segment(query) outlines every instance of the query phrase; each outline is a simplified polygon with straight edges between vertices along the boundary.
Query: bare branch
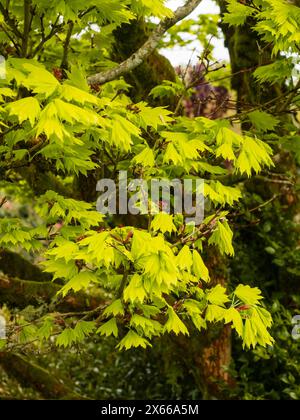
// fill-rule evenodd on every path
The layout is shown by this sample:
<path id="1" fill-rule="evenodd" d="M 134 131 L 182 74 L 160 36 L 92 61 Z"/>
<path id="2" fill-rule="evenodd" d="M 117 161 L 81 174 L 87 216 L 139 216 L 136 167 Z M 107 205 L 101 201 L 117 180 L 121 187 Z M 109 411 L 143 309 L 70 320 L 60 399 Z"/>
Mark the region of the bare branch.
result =
<path id="1" fill-rule="evenodd" d="M 30 12 L 31 8 L 31 0 L 24 0 L 24 30 L 23 34 L 22 53 L 23 57 L 26 58 L 27 54 L 28 45 L 30 32 L 31 26 L 31 16 L 32 16 Z"/>
<path id="2" fill-rule="evenodd" d="M 23 35 L 19 30 L 14 18 L 11 18 L 8 10 L 4 7 L 2 3 L 0 1 L 0 10 L 3 15 L 5 19 L 6 24 L 10 27 L 10 29 L 18 38 L 23 39 Z"/>
<path id="3" fill-rule="evenodd" d="M 7 198 L 5 197 L 1 199 L 0 204 L 0 208 L 7 202 Z"/>
<path id="4" fill-rule="evenodd" d="M 10 35 L 9 30 L 6 29 L 4 25 L 5 25 L 3 22 L 0 26 L 0 27 L 14 46 L 16 50 L 16 52 L 19 56 L 21 53 L 20 48 L 21 48 L 19 44 L 15 42 L 15 41 L 12 35 Z"/>
<path id="5" fill-rule="evenodd" d="M 78 17 L 80 18 L 78 19 L 82 19 L 85 16 L 91 12 L 96 9 L 96 6 L 92 6 L 90 7 L 86 10 L 81 12 Z"/>
<path id="6" fill-rule="evenodd" d="M 35 57 L 43 48 L 46 42 L 47 42 L 59 32 L 63 28 L 65 24 L 64 22 L 60 24 L 59 22 L 61 15 L 58 15 L 56 21 L 51 25 L 51 29 L 48 35 L 45 35 L 45 31 L 44 26 L 43 17 L 41 17 L 41 21 L 42 39 L 40 43 L 39 43 L 31 55 L 31 58 Z"/>
<path id="7" fill-rule="evenodd" d="M 184 6 L 178 8 L 174 13 L 173 17 L 164 19 L 156 28 L 148 39 L 140 49 L 133 54 L 133 55 L 116 67 L 110 70 L 96 74 L 88 78 L 88 82 L 90 85 L 97 84 L 103 84 L 113 80 L 131 71 L 137 67 L 155 50 L 163 36 L 169 29 L 182 20 L 195 10 L 202 0 L 187 0 Z"/>
<path id="8" fill-rule="evenodd" d="M 63 51 L 63 56 L 61 64 L 61 68 L 65 70 L 68 70 L 68 56 L 69 50 L 72 34 L 74 27 L 74 22 L 72 21 L 70 21 L 68 30 L 64 44 Z"/>

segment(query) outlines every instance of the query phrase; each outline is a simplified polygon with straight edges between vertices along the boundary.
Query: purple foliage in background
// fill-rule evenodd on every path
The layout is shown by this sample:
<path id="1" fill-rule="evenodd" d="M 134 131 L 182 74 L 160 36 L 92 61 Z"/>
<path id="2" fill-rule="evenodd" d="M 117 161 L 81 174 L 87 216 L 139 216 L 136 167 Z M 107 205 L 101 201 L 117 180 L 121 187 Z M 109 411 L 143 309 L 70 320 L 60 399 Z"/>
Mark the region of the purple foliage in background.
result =
<path id="1" fill-rule="evenodd" d="M 176 70 L 179 76 L 183 77 L 187 86 L 194 86 L 194 92 L 189 98 L 185 98 L 183 102 L 185 115 L 192 118 L 195 117 L 204 116 L 211 119 L 216 119 L 222 117 L 228 111 L 230 96 L 229 92 L 224 86 L 213 86 L 209 83 L 205 81 L 205 75 L 207 70 L 203 64 L 200 63 L 193 66 L 188 66 L 188 68 L 182 68 L 180 65 Z"/>

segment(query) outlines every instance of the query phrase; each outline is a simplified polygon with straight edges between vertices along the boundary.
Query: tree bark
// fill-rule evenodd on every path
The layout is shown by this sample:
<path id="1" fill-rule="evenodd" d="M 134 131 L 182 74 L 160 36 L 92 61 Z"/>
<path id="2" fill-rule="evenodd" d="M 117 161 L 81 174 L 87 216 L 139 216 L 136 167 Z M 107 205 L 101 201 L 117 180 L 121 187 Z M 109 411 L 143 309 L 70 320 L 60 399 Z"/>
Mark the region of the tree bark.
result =
<path id="1" fill-rule="evenodd" d="M 134 53 L 116 67 L 103 73 L 96 74 L 88 78 L 88 83 L 92 85 L 95 84 L 102 84 L 114 80 L 135 69 L 145 61 L 156 49 L 164 35 L 168 30 L 186 17 L 195 10 L 202 0 L 188 0 L 184 5 L 178 8 L 170 18 L 166 18 L 159 23 L 147 39 L 139 48 L 135 49 Z"/>
<path id="2" fill-rule="evenodd" d="M 165 80 L 176 81 L 176 76 L 175 71 L 168 59 L 161 55 L 157 51 L 153 51 L 135 70 L 134 72 L 127 73 L 124 75 L 125 79 L 133 88 L 131 91 L 131 96 L 134 101 L 138 102 L 145 99 L 153 88 Z M 135 51 L 138 48 L 144 43 L 148 36 L 148 28 L 146 23 L 142 19 L 129 24 L 124 24 L 114 32 L 114 36 L 115 40 L 114 44 L 113 59 L 118 62 L 128 59 Z M 163 103 L 163 105 L 170 105 L 168 102 L 167 103 Z"/>
<path id="3" fill-rule="evenodd" d="M 262 104 L 278 94 L 278 86 L 275 84 L 274 86 L 258 84 L 253 77 L 253 72 L 260 66 L 267 65 L 274 61 L 272 58 L 272 45 L 266 45 L 258 40 L 257 35 L 253 28 L 255 23 L 252 18 L 248 18 L 245 24 L 237 27 L 230 26 L 221 22 L 221 28 L 224 34 L 225 40 L 225 45 L 228 49 L 229 53 L 232 72 L 232 88 L 237 94 L 237 111 L 248 109 L 258 104 Z M 227 0 L 220 0 L 218 1 L 222 15 L 227 12 Z"/>
<path id="4" fill-rule="evenodd" d="M 29 360 L 24 355 L 4 352 L 0 352 L 0 363 L 9 376 L 14 376 L 18 382 L 25 386 L 30 385 L 31 388 L 36 390 L 46 399 L 51 399 L 55 400 L 59 399 L 72 400 L 77 400 L 86 399 L 75 392 L 71 389 L 70 385 L 66 383 L 66 380 L 60 379 L 55 372 L 51 374 L 45 369 L 37 364 L 35 361 Z"/>
<path id="5" fill-rule="evenodd" d="M 46 282 L 51 281 L 51 275 L 44 272 L 38 267 L 18 254 L 10 251 L 0 249 L 0 272 L 12 277 L 17 277 L 26 280 L 42 282 Z"/>
<path id="6" fill-rule="evenodd" d="M 50 304 L 52 303 L 56 311 L 64 313 L 65 312 L 81 312 L 95 309 L 104 302 L 104 298 L 100 292 L 90 295 L 83 292 L 77 293 L 69 293 L 65 298 L 57 297 L 57 293 L 61 288 L 61 286 L 52 282 L 42 282 L 22 280 L 5 276 L 0 274 L 0 305 L 4 304 L 21 309 L 30 305 L 37 307 L 43 304 Z"/>
<path id="7" fill-rule="evenodd" d="M 212 330 L 208 330 L 205 336 L 202 353 L 196 357 L 197 364 L 202 371 L 201 375 L 205 386 L 204 388 L 208 397 L 222 398 L 222 385 L 226 385 L 229 386 L 232 381 L 228 371 L 228 369 L 231 363 L 232 338 L 231 325 L 227 325 L 224 327 L 220 327 L 219 331 L 215 331 L 216 327 L 214 326 Z M 209 251 L 207 264 L 213 274 L 211 285 L 215 286 L 219 284 L 226 288 L 229 282 L 228 269 L 228 259 L 220 255 L 219 251 L 215 249 L 208 250 Z"/>

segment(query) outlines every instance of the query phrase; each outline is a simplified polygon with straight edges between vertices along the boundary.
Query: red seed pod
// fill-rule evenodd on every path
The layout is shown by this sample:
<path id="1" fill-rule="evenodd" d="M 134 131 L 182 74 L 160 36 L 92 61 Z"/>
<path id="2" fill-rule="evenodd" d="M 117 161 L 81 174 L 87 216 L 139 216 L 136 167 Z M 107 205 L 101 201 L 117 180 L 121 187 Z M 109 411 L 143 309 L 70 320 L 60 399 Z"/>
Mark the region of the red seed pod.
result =
<path id="1" fill-rule="evenodd" d="M 76 239 L 76 242 L 79 242 L 87 238 L 87 237 L 88 236 L 84 235 L 79 237 Z"/>
<path id="2" fill-rule="evenodd" d="M 58 317 L 55 321 L 55 323 L 56 325 L 65 326 L 65 323 L 63 319 L 59 318 Z"/>
<path id="3" fill-rule="evenodd" d="M 101 85 L 99 84 L 91 84 L 91 89 L 96 92 L 100 92 L 101 89 Z"/>
<path id="4" fill-rule="evenodd" d="M 63 73 L 62 69 L 55 67 L 53 69 L 53 74 L 56 78 L 57 80 L 61 81 L 63 78 Z"/>
<path id="5" fill-rule="evenodd" d="M 238 311 L 246 311 L 252 308 L 250 307 L 252 306 L 246 305 L 244 305 L 237 308 Z"/>
<path id="6" fill-rule="evenodd" d="M 134 233 L 133 231 L 129 231 L 126 238 L 124 242 L 124 244 L 127 244 L 132 238 Z"/>

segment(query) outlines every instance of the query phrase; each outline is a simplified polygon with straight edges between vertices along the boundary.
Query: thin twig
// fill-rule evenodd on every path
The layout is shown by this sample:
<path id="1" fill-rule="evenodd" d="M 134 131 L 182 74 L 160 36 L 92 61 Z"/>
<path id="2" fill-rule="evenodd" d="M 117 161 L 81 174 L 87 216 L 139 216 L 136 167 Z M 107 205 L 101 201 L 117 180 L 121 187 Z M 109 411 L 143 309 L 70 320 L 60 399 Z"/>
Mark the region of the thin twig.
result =
<path id="1" fill-rule="evenodd" d="M 2 198 L 0 204 L 0 208 L 2 208 L 3 207 L 6 202 L 7 204 L 8 199 L 7 201 L 7 197 L 3 197 L 5 198 Z"/>
<path id="2" fill-rule="evenodd" d="M 247 212 L 252 213 L 253 213 L 265 207 L 270 204 L 274 201 L 279 197 L 282 195 L 280 194 L 274 194 L 270 199 L 263 203 L 251 209 L 246 210 L 243 212 L 233 213 L 227 216 L 228 218 L 232 218 L 245 215 Z"/>
<path id="3" fill-rule="evenodd" d="M 11 30 L 18 38 L 23 39 L 23 35 L 19 30 L 15 22 L 15 19 L 11 18 L 8 9 L 5 8 L 1 2 L 0 3 L 0 10 L 2 13 L 8 26 L 9 26 Z"/>

